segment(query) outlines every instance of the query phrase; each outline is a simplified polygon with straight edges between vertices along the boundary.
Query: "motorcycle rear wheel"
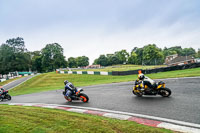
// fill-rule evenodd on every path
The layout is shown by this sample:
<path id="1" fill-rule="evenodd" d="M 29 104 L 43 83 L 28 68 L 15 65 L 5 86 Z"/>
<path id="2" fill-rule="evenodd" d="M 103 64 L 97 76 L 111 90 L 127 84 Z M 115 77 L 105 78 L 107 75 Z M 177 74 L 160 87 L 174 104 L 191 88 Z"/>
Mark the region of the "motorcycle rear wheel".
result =
<path id="1" fill-rule="evenodd" d="M 79 96 L 81 99 L 81 101 L 85 103 L 89 101 L 89 97 L 85 94 L 84 93 L 80 93 Z"/>
<path id="2" fill-rule="evenodd" d="M 8 100 L 11 100 L 11 96 L 8 94 L 4 97 Z"/>
<path id="3" fill-rule="evenodd" d="M 169 97 L 171 94 L 171 90 L 168 88 L 161 88 L 160 91 L 160 95 L 164 97 Z"/>

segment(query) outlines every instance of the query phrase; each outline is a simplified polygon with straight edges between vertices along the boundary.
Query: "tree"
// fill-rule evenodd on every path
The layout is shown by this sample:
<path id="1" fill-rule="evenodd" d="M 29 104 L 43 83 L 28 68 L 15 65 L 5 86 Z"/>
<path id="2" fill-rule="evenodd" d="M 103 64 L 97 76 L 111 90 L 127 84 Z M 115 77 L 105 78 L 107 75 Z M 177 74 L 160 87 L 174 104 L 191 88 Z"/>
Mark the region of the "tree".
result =
<path id="1" fill-rule="evenodd" d="M 42 60 L 41 51 L 33 51 L 35 52 L 31 52 L 31 56 L 32 70 L 35 71 L 42 72 Z"/>
<path id="2" fill-rule="evenodd" d="M 57 43 L 51 43 L 53 44 L 48 44 L 43 48 L 41 52 L 41 56 L 42 68 L 44 72 L 47 72 L 55 70 L 55 69 L 62 68 L 66 67 L 67 62 L 66 64 L 65 58 L 63 54 L 63 48 Z"/>
<path id="3" fill-rule="evenodd" d="M 126 64 L 127 63 L 129 54 L 128 53 L 126 50 L 123 50 L 115 52 L 116 57 L 119 59 L 119 64 Z"/>
<path id="4" fill-rule="evenodd" d="M 143 48 L 139 48 L 135 47 L 134 48 L 131 53 L 134 52 L 135 52 L 137 56 L 136 63 L 138 65 L 143 65 Z"/>
<path id="5" fill-rule="evenodd" d="M 195 49 L 194 49 L 190 47 L 191 48 L 185 48 L 182 50 L 182 54 L 180 55 L 185 56 L 195 56 L 196 52 Z"/>
<path id="6" fill-rule="evenodd" d="M 111 65 L 115 65 L 120 63 L 120 61 L 118 57 L 114 54 L 108 54 L 106 55 L 107 59 L 107 66 Z"/>
<path id="7" fill-rule="evenodd" d="M 167 50 L 172 51 L 176 51 L 176 52 L 179 56 L 182 55 L 182 47 L 180 46 L 173 46 L 175 47 L 171 47 Z"/>
<path id="8" fill-rule="evenodd" d="M 150 44 L 143 47 L 143 60 L 146 66 L 147 65 L 154 65 L 163 64 L 164 62 L 164 56 L 161 50 L 162 49 L 160 49 L 154 44 Z"/>
<path id="9" fill-rule="evenodd" d="M 89 58 L 85 56 L 81 56 L 76 58 L 77 64 L 79 67 L 84 67 L 89 65 Z"/>
<path id="10" fill-rule="evenodd" d="M 23 39 L 24 38 L 16 37 L 18 38 L 13 38 L 6 41 L 6 43 L 1 45 L 0 48 L 0 65 L 1 63 L 0 72 L 3 74 L 7 74 L 8 72 L 17 71 L 28 71 L 31 66 L 30 54 L 29 53 L 25 47 L 25 43 Z"/>
<path id="11" fill-rule="evenodd" d="M 199 58 L 200 58 L 200 50 L 199 48 L 196 54 L 196 57 Z"/>
<path id="12" fill-rule="evenodd" d="M 133 50 L 128 58 L 128 63 L 131 64 L 137 64 L 137 55 Z"/>
<path id="13" fill-rule="evenodd" d="M 12 66 L 12 62 L 14 59 L 13 53 L 12 52 L 12 48 L 5 44 L 2 44 L 0 48 L 0 54 L 1 52 L 0 57 L 0 72 L 1 74 L 5 74 L 9 73 Z"/>
<path id="14" fill-rule="evenodd" d="M 100 64 L 102 66 L 108 66 L 108 58 L 104 55 L 100 55 L 98 59 L 95 59 L 95 64 Z"/>
<path id="15" fill-rule="evenodd" d="M 74 57 L 70 57 L 69 59 L 68 57 L 68 64 L 70 68 L 77 68 L 78 67 L 76 59 Z"/>
<path id="16" fill-rule="evenodd" d="M 20 53 L 27 52 L 27 49 L 25 47 L 25 43 L 23 38 L 19 37 L 15 38 L 13 38 L 6 41 L 6 45 L 7 45 L 12 48 L 13 52 L 16 53 Z"/>
<path id="17" fill-rule="evenodd" d="M 165 47 L 163 50 L 163 53 L 164 57 L 171 55 L 177 54 L 177 51 L 169 49 Z"/>

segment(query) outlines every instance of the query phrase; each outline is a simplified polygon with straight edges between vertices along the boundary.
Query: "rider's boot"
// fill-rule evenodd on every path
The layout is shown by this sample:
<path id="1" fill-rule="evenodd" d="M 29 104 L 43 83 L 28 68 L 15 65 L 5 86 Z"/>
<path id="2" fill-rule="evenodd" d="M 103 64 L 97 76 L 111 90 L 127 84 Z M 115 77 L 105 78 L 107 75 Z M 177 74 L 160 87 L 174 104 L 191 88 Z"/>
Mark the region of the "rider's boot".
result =
<path id="1" fill-rule="evenodd" d="M 67 100 L 70 102 L 72 102 L 72 98 L 71 97 L 67 97 Z"/>

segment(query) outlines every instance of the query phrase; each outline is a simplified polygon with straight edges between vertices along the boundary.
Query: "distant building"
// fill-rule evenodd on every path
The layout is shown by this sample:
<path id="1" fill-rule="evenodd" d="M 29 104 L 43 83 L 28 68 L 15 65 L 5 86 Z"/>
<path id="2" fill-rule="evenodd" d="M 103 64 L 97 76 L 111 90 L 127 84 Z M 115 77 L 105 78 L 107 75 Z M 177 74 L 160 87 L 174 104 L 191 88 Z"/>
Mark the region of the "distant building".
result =
<path id="1" fill-rule="evenodd" d="M 165 63 L 163 64 L 167 64 L 166 65 L 170 63 L 171 61 L 177 57 L 178 57 L 178 54 L 173 54 L 175 55 L 166 56 Z"/>
<path id="2" fill-rule="evenodd" d="M 200 58 L 197 58 L 196 57 L 195 62 L 200 62 Z"/>
<path id="3" fill-rule="evenodd" d="M 191 56 L 178 56 L 176 53 L 175 55 L 167 56 L 165 60 L 165 64 L 169 66 L 173 66 L 186 64 L 195 63 L 196 62 L 194 58 Z"/>
<path id="4" fill-rule="evenodd" d="M 101 65 L 90 65 L 85 67 L 86 69 L 91 68 L 101 68 Z"/>

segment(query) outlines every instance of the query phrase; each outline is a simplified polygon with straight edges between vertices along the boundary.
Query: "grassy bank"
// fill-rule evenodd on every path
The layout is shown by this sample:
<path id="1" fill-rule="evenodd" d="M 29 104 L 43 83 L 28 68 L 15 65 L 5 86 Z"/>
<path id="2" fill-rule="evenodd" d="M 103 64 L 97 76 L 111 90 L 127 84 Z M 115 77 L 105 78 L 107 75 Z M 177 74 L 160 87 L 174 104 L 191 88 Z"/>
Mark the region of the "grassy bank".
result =
<path id="1" fill-rule="evenodd" d="M 12 95 L 17 95 L 26 94 L 44 91 L 60 89 L 64 88 L 63 80 L 67 80 L 71 82 L 76 86 L 78 87 L 82 86 L 86 86 L 99 84 L 103 84 L 119 82 L 123 82 L 132 81 L 136 80 L 137 76 L 138 75 L 118 76 L 113 76 L 93 75 L 85 75 L 67 74 L 47 73 L 45 73 L 32 78 L 19 86 L 16 87 L 10 91 L 11 96 Z M 163 72 L 151 74 L 147 74 L 147 76 L 153 79 L 169 78 L 186 77 L 200 76 L 200 68 L 196 68 L 192 69 L 189 69 L 173 71 Z"/>
<path id="2" fill-rule="evenodd" d="M 71 112 L 61 111 L 63 110 L 50 109 L 35 107 L 10 106 L 6 105 L 0 105 L 1 110 L 0 111 L 0 133 L 14 133 L 18 132 L 23 133 L 61 133 L 65 132 L 72 133 L 94 133 L 92 132 L 101 133 L 128 133 L 132 132 L 132 133 L 136 132 L 145 133 L 171 133 L 174 131 L 167 130 L 165 129 L 149 127 L 144 125 L 136 124 L 138 123 L 123 120 L 119 120 L 102 117 L 84 114 L 80 114 Z"/>

